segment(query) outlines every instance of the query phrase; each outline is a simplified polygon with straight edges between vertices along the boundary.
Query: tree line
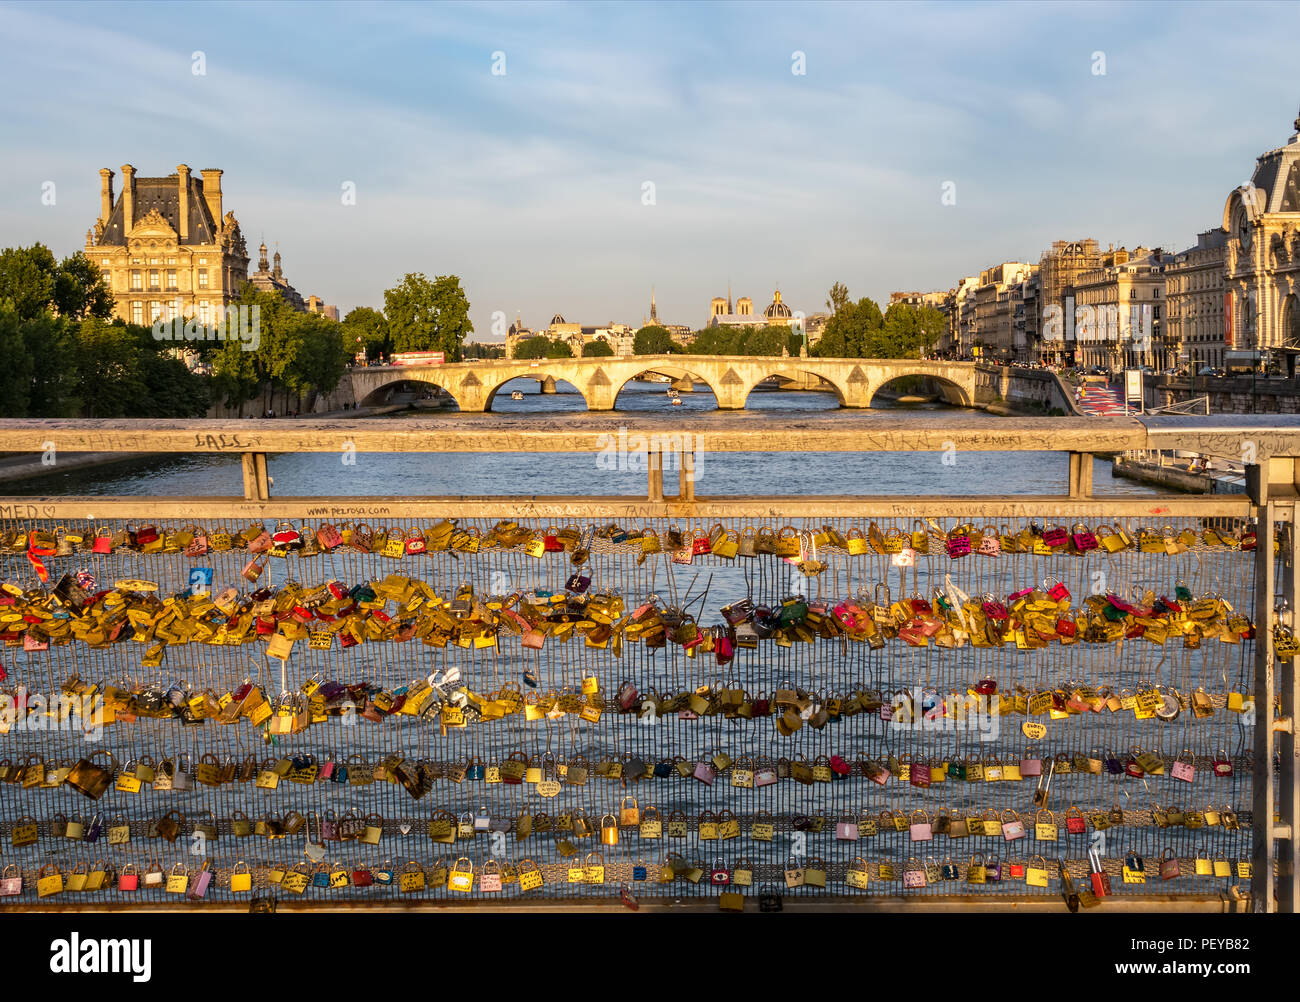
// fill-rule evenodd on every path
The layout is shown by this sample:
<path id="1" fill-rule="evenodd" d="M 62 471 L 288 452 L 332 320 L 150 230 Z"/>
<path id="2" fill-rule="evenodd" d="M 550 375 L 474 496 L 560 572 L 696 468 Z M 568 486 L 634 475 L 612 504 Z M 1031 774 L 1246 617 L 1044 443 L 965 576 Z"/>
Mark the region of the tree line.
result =
<path id="1" fill-rule="evenodd" d="M 831 315 L 819 340 L 809 351 L 812 356 L 827 358 L 915 358 L 932 349 L 947 328 L 948 322 L 943 312 L 927 306 L 918 307 L 904 302 L 894 303 L 882 312 L 877 303 L 866 297 L 853 303 L 846 285 L 836 282 L 829 291 L 826 305 Z"/>
<path id="2" fill-rule="evenodd" d="M 328 393 L 337 386 L 352 358 L 361 353 L 372 358 L 400 351 L 442 350 L 448 361 L 461 361 L 464 339 L 472 330 L 468 302 L 456 276 L 427 277 L 413 272 L 384 294 L 384 312 L 360 306 L 341 320 L 295 310 L 280 296 L 245 283 L 230 306 L 258 306 L 259 332 L 252 340 L 158 340 L 151 326 L 131 324 L 113 316 L 114 300 L 107 282 L 95 264 L 79 251 L 60 262 L 40 243 L 0 252 L 0 417 L 200 417 L 216 401 L 234 407 L 273 391 L 298 397 L 300 405 L 314 393 Z"/>

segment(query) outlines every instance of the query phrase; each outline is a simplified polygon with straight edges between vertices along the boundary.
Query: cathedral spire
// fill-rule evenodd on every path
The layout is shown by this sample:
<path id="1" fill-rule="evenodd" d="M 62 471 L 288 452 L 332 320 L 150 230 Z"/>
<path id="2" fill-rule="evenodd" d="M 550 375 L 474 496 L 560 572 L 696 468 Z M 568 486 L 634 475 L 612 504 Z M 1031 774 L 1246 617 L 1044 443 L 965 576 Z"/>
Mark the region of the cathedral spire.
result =
<path id="1" fill-rule="evenodd" d="M 657 322 L 657 312 L 654 287 L 652 284 L 652 291 L 650 309 L 650 322 L 653 324 Z"/>
<path id="2" fill-rule="evenodd" d="M 729 315 L 733 314 L 732 295 L 730 280 L 728 280 L 727 314 Z"/>

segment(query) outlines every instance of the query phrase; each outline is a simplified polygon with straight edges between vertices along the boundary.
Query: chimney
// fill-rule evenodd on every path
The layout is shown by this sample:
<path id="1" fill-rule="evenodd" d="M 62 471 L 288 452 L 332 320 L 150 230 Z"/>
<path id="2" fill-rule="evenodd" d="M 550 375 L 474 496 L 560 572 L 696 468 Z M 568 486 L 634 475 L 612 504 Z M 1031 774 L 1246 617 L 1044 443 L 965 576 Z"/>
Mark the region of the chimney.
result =
<path id="1" fill-rule="evenodd" d="M 188 219 L 189 207 L 189 192 L 190 170 L 187 165 L 182 164 L 177 166 L 179 195 L 178 206 L 178 232 L 179 240 L 183 242 L 187 240 L 189 235 Z"/>
<path id="2" fill-rule="evenodd" d="M 213 218 L 214 226 L 219 230 L 222 224 L 222 201 L 221 178 L 223 171 L 219 169 L 203 169 L 201 173 L 203 177 L 203 191 L 205 201 Z"/>
<path id="3" fill-rule="evenodd" d="M 101 212 L 100 221 L 105 227 L 113 210 L 113 179 L 115 175 L 111 169 L 103 168 L 99 171 L 101 178 Z"/>
<path id="4" fill-rule="evenodd" d="M 129 164 L 122 166 L 121 170 L 124 179 L 123 192 L 124 213 L 123 226 L 123 236 L 128 235 L 134 226 L 134 202 L 135 168 Z"/>

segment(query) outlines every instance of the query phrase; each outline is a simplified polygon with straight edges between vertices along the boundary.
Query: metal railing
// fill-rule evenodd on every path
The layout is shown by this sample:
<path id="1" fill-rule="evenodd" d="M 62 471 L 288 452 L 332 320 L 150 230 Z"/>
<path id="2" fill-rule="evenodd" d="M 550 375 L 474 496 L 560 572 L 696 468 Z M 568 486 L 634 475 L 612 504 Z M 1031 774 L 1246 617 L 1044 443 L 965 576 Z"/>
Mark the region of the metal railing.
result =
<path id="1" fill-rule="evenodd" d="M 252 554 L 233 548 L 196 557 L 130 548 L 42 557 L 50 585 L 84 567 L 101 587 L 144 577 L 162 598 L 193 588 L 196 565 L 211 571 L 212 591 L 411 578 L 449 602 L 469 583 L 480 602 L 512 594 L 565 593 L 574 572 L 590 578 L 582 593 L 622 598 L 614 626 L 643 604 L 694 614 L 700 628 L 718 624 L 713 655 L 672 640 L 658 648 L 624 633 L 619 647 L 548 635 L 539 650 L 498 624 L 488 644 L 364 633 L 360 644 L 296 645 L 283 663 L 265 658 L 265 640 L 216 645 L 193 637 L 166 643 L 156 668 L 141 666 L 157 639 L 94 645 L 54 637 L 44 651 L 6 641 L 7 687 L 55 695 L 70 678 L 127 688 L 158 682 L 221 695 L 251 680 L 273 701 L 313 680 L 368 681 L 389 694 L 435 673 L 490 703 L 517 689 L 534 709 L 492 717 L 325 714 L 295 733 L 144 717 L 110 724 L 90 747 L 70 731 L 13 727 L 0 740 L 0 759 L 70 764 L 91 748 L 131 761 L 257 765 L 243 780 L 131 793 L 112 787 L 93 804 L 65 785 L 0 782 L 0 865 L 23 870 L 22 894 L 0 899 L 3 908 L 245 908 L 251 895 L 275 895 L 286 908 L 597 908 L 627 886 L 646 907 L 712 902 L 720 891 L 783 896 L 786 907 L 915 908 L 1062 907 L 1058 859 L 1085 886 L 1093 847 L 1116 892 L 1102 907 L 1294 910 L 1297 892 L 1291 844 L 1296 824 L 1293 663 L 1274 659 L 1272 622 L 1295 629 L 1298 427 L 1247 419 L 1054 419 L 977 422 L 943 416 L 893 424 L 835 414 L 774 431 L 716 419 L 637 421 L 647 472 L 645 497 L 271 497 L 268 455 L 292 451 L 425 452 L 589 452 L 607 448 L 619 419 L 543 420 L 526 429 L 468 416 L 389 422 L 0 422 L 0 450 L 240 453 L 243 497 L 0 497 L 0 535 L 44 529 L 92 539 L 152 522 L 166 535 L 189 526 L 210 538 L 250 526 L 359 524 L 414 540 L 444 518 L 484 540 L 506 519 L 542 540 L 571 527 L 590 556 L 575 566 L 572 537 L 535 556 L 524 543 L 385 555 L 345 545 L 313 556 L 268 557 L 255 585 L 240 576 Z M 718 608 L 745 600 L 777 610 L 793 595 L 831 608 L 856 595 L 863 604 L 1007 596 L 1061 584 L 1073 616 L 1094 596 L 1217 596 L 1254 625 L 1253 639 L 1136 636 L 981 644 L 947 630 L 943 646 L 897 632 L 882 644 L 832 628 L 776 633 L 718 663 L 716 640 L 730 635 Z M 940 450 L 1057 450 L 1071 453 L 1068 481 L 1050 497 L 695 496 L 692 459 L 697 453 Z M 1238 458 L 1253 448 L 1249 496 L 1094 496 L 1090 482 L 1093 453 L 1175 448 Z M 36 897 L 40 868 L 52 862 L 66 878 L 101 859 L 116 871 L 163 862 L 195 882 L 205 862 L 215 875 L 201 903 L 163 890 L 72 892 Z M 255 781 L 275 760 L 306 754 L 354 770 L 396 759 L 426 764 L 430 782 L 417 799 L 391 775 L 372 783 L 285 780 L 269 790 Z M 669 538 L 758 539 L 802 539 L 802 568 L 774 553 L 692 552 L 690 563 L 674 560 Z M 1001 714 L 940 714 L 934 727 L 880 709 L 946 700 L 955 708 L 988 677 L 996 681 Z M 1124 526 L 1133 545 L 1013 550 L 1022 532 L 1080 525 L 1099 536 Z M 289 892 L 272 880 L 301 862 L 307 845 L 324 847 L 324 870 L 348 874 L 346 886 Z M 1025 838 L 913 832 L 914 810 L 934 827 L 987 816 L 1026 824 Z M 737 689 L 750 704 L 790 689 L 804 693 L 793 734 L 778 728 L 782 713 L 742 715 L 722 692 Z M 56 835 L 59 817 L 100 815 L 107 829 L 121 814 L 131 838 L 113 846 Z M 236 820 L 293 811 L 308 818 L 307 830 L 279 839 L 239 835 Z M 378 843 L 320 838 L 329 813 L 378 819 Z M 972 775 L 1037 759 L 1048 765 L 1047 818 L 1033 799 L 1046 780 L 975 780 Z M 661 834 L 618 823 L 614 843 L 601 841 L 602 819 L 620 820 L 626 797 L 660 812 Z M 1017 706 L 1014 699 L 1058 691 L 1075 702 L 1108 688 L 1122 707 Z M 1008 548 L 951 557 L 947 538 L 965 523 Z M 39 589 L 27 551 L 0 552 L 0 579 Z M 513 754 L 540 771 L 517 785 L 487 781 Z M 149 837 L 150 828 L 172 808 L 186 818 L 177 842 Z M 429 837 L 443 810 L 470 829 L 451 844 Z M 469 894 L 444 886 L 460 856 L 476 874 Z M 1167 698 L 1160 716 L 1139 716 L 1130 701 L 1154 691 Z M 786 871 L 799 861 L 827 884 L 786 887 Z M 711 840 L 706 825 L 729 810 L 740 834 Z M 22 817 L 38 821 L 35 846 L 11 846 Z M 977 855 L 998 863 L 1001 879 L 972 883 Z M 582 811 L 594 825 L 588 838 L 554 825 Z M 356 887 L 357 872 L 380 873 L 388 859 L 394 883 Z M 481 889 L 493 863 L 515 877 L 498 892 Z M 423 890 L 399 889 L 408 860 L 425 875 Z M 733 879 L 747 864 L 754 880 L 745 887 L 713 883 L 715 869 Z M 523 890 L 521 861 L 536 863 L 545 884 Z M 806 786 L 780 760 L 820 767 Z M 744 785 L 768 761 L 777 777 L 770 786 Z M 924 787 L 910 780 L 919 758 L 936 771 Z M 1146 860 L 1145 883 L 1134 882 L 1131 854 Z M 212 822 L 218 837 L 195 840 L 194 825 Z M 1146 547 L 1142 528 L 1170 545 L 1162 552 Z M 230 889 L 245 862 L 252 890 Z M 639 695 L 627 712 L 617 704 L 629 684 Z M 1161 856 L 1179 860 L 1177 876 L 1162 876 Z M 684 868 L 659 882 L 673 855 Z M 1154 769 L 1129 770 L 1140 751 Z M 706 709 L 688 700 L 704 685 Z M 647 553 L 647 529 L 663 544 Z M 717 775 L 694 779 L 701 762 Z"/>

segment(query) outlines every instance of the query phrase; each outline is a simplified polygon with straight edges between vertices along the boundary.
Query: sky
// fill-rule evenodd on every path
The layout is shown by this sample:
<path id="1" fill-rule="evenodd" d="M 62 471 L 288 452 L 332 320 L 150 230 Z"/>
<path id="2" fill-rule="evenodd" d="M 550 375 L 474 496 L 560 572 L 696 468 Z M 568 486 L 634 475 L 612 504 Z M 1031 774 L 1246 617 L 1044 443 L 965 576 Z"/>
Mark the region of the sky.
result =
<path id="1" fill-rule="evenodd" d="M 1228 193 L 1250 178 L 1256 155 L 1287 142 L 1300 106 L 1300 5 L 1156 3 L 522 4 L 99 3 L 0 4 L 0 247 L 44 242 L 60 257 L 80 249 L 99 211 L 99 168 L 133 164 L 141 177 L 172 174 L 178 164 L 223 168 L 224 205 L 239 219 L 255 269 L 258 242 L 282 253 L 285 275 L 299 292 L 341 307 L 376 306 L 406 272 L 460 276 L 478 340 L 498 340 L 518 312 L 529 327 L 545 326 L 556 312 L 580 324 L 641 323 L 653 285 L 662 321 L 702 326 L 714 295 L 750 296 L 761 311 L 777 286 L 795 311 L 822 310 L 832 282 L 884 303 L 891 291 L 943 289 L 1002 260 L 1036 261 L 1056 238 L 1182 249 L 1220 221 Z"/>

